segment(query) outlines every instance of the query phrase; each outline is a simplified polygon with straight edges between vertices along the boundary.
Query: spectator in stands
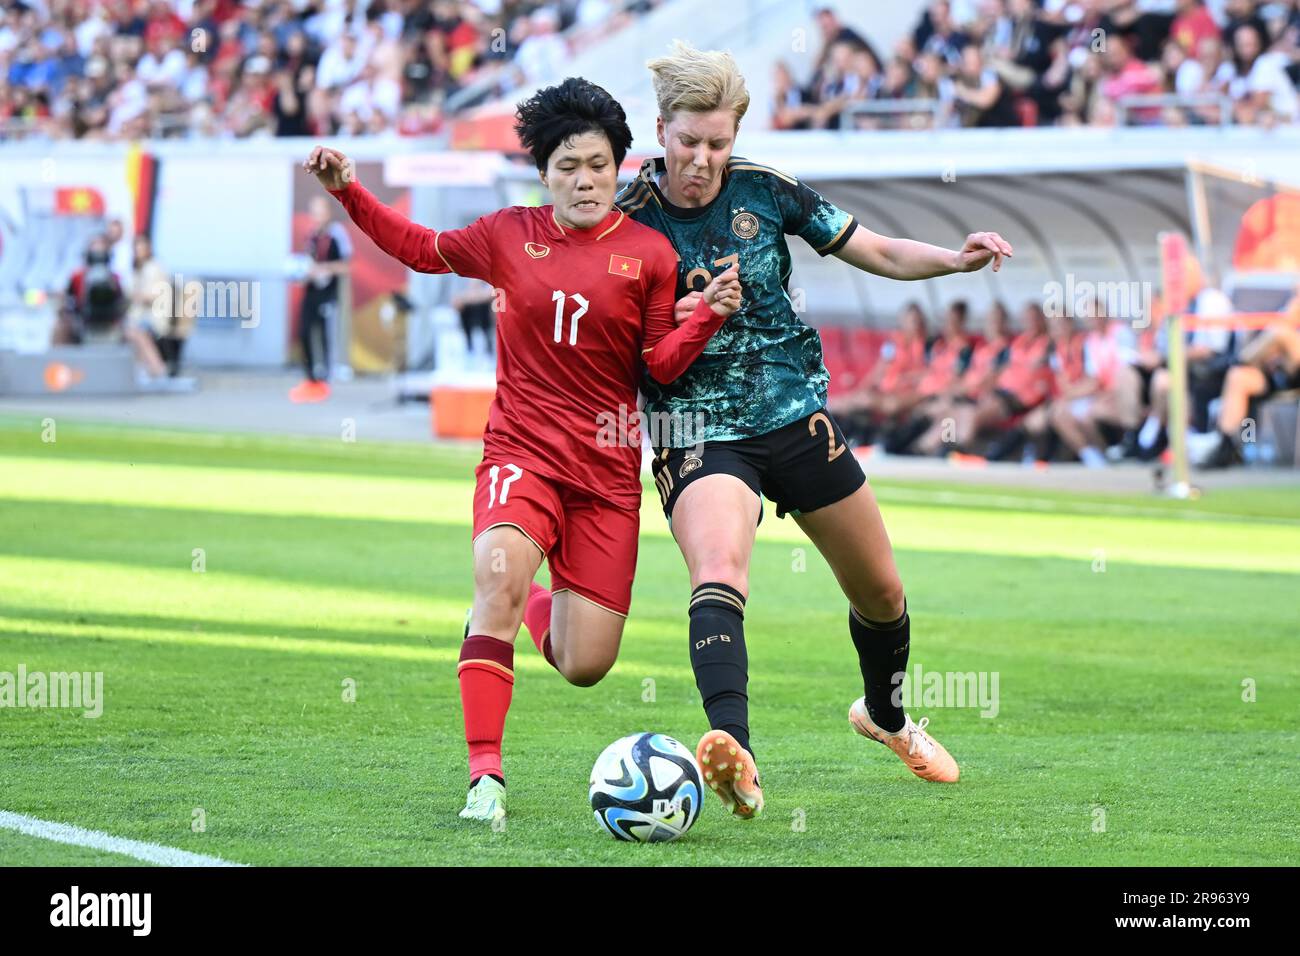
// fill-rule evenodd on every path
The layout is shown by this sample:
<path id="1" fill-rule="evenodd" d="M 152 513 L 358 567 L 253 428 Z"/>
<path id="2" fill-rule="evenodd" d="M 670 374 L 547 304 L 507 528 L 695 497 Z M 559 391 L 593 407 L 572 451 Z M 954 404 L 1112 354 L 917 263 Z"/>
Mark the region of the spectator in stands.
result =
<path id="1" fill-rule="evenodd" d="M 1006 7 L 1008 15 L 1005 19 L 1005 43 L 1001 42 L 997 32 L 991 31 L 992 42 L 987 50 L 989 66 L 1013 92 L 1027 92 L 1052 64 L 1054 42 L 1065 31 L 1042 18 L 1038 7 L 1033 0 L 1008 0 Z"/>
<path id="2" fill-rule="evenodd" d="M 1106 100 L 1117 104 L 1129 96 L 1146 96 L 1158 94 L 1162 91 L 1162 75 L 1158 66 L 1144 62 L 1134 55 L 1134 42 L 1126 37 L 1120 36 L 1110 39 L 1104 59 L 1104 74 L 1101 84 L 1101 91 Z M 1141 125 L 1151 125 L 1159 122 L 1161 112 L 1157 107 L 1140 107 L 1129 111 L 1130 120 Z"/>
<path id="3" fill-rule="evenodd" d="M 772 128 L 777 130 L 794 129 L 809 129 L 815 114 L 815 108 L 807 102 L 807 96 L 796 83 L 786 62 L 778 61 L 773 73 L 772 100 Z"/>
<path id="4" fill-rule="evenodd" d="M 350 85 L 361 75 L 366 63 L 366 53 L 361 48 L 356 36 L 351 31 L 344 31 L 322 54 L 316 70 L 316 84 L 318 88 L 329 91 L 338 92 Z"/>
<path id="5" fill-rule="evenodd" d="M 955 69 L 960 65 L 962 49 L 969 43 L 969 38 L 958 29 L 951 14 L 951 6 L 948 0 L 935 0 L 927 8 L 913 35 L 913 41 L 917 51 L 935 53 L 951 68 Z"/>
<path id="6" fill-rule="evenodd" d="M 1254 440 L 1254 436 L 1242 434 L 1252 404 L 1282 391 L 1300 390 L 1300 293 L 1289 303 L 1284 319 L 1260 333 L 1241 350 L 1238 364 L 1229 368 L 1222 393 L 1216 430 L 1201 440 L 1189 435 L 1189 457 L 1201 467 L 1218 469 L 1243 462 L 1240 445 L 1243 441 Z"/>
<path id="7" fill-rule="evenodd" d="M 829 67 L 833 49 L 838 45 L 845 45 L 851 49 L 864 49 L 869 51 L 879 71 L 880 60 L 870 43 L 860 34 L 852 28 L 844 24 L 833 9 L 829 7 L 821 7 L 816 11 L 815 19 L 822 38 L 822 44 L 814 63 L 814 69 L 809 84 L 809 89 L 814 90 L 821 88 L 825 79 L 825 73 Z"/>
<path id="8" fill-rule="evenodd" d="M 1203 41 L 1220 39 L 1220 27 L 1202 0 L 1176 0 L 1176 15 L 1171 27 L 1170 36 L 1188 56 L 1195 56 Z"/>
<path id="9" fill-rule="evenodd" d="M 879 359 L 868 376 L 851 391 L 830 400 L 829 407 L 849 439 L 853 444 L 867 444 L 873 439 L 879 423 L 891 424 L 895 416 L 912 408 L 918 399 L 916 390 L 924 371 L 928 343 L 925 314 L 916 303 L 910 303 L 900 312 L 897 329 L 882 346 Z"/>
<path id="10" fill-rule="evenodd" d="M 961 66 L 954 78 L 953 91 L 954 105 L 961 127 L 1005 127 L 1021 125 L 1011 94 L 995 71 L 986 67 L 980 50 L 975 44 L 969 44 L 961 52 Z"/>
<path id="11" fill-rule="evenodd" d="M 1287 72 L 1288 61 L 1284 54 L 1266 52 L 1266 33 L 1249 20 L 1237 26 L 1231 35 L 1232 57 L 1223 64 L 1219 72 L 1219 78 L 1236 104 L 1236 118 L 1239 123 L 1271 125 L 1275 121 L 1294 122 L 1300 112 L 1300 95 Z"/>
<path id="12" fill-rule="evenodd" d="M 514 63 L 521 76 L 521 83 L 538 83 L 563 77 L 569 53 L 566 43 L 559 35 L 559 15 L 553 8 L 543 7 L 534 12 L 529 19 L 527 36 L 519 47 Z"/>
<path id="13" fill-rule="evenodd" d="M 878 64 L 868 49 L 843 39 L 832 44 L 827 61 L 815 79 L 812 96 L 817 105 L 813 110 L 812 121 L 814 128 L 840 129 L 842 112 L 852 101 L 865 99 L 870 96 L 879 73 Z"/>
<path id="14" fill-rule="evenodd" d="M 910 99 L 916 94 L 916 77 L 909 60 L 901 57 L 894 57 L 887 65 L 881 82 L 875 92 L 876 97 L 882 99 Z"/>
<path id="15" fill-rule="evenodd" d="M 1268 26 L 1259 13 L 1259 0 L 1226 0 L 1224 7 L 1226 21 L 1222 33 L 1222 39 L 1230 49 L 1233 45 L 1233 38 L 1238 28 L 1243 25 L 1251 25 L 1260 37 L 1268 36 Z"/>
<path id="16" fill-rule="evenodd" d="M 943 105 L 945 110 L 949 109 L 954 98 L 952 81 L 945 70 L 945 62 L 939 54 L 927 51 L 917 58 L 916 96 L 921 99 L 933 100 Z"/>
<path id="17" fill-rule="evenodd" d="M 1201 96 L 1226 93 L 1226 84 L 1220 72 L 1223 62 L 1222 43 L 1216 31 L 1214 35 L 1202 38 L 1193 50 L 1194 55 L 1186 57 L 1178 67 L 1174 78 L 1173 91 L 1182 96 Z M 1223 121 L 1222 111 L 1218 105 L 1207 104 L 1183 108 L 1181 117 L 1193 125 L 1217 124 Z"/>
<path id="18" fill-rule="evenodd" d="M 1237 112 L 1237 123 L 1300 122 L 1290 104 L 1300 83 L 1300 0 L 1271 4 L 1242 0 L 1217 0 L 1212 5 L 1199 0 L 962 0 L 950 3 L 939 0 L 927 6 L 913 34 L 896 44 L 895 53 L 904 59 L 873 84 L 873 99 L 929 98 L 943 104 L 939 120 L 944 126 L 955 113 L 962 125 L 1115 125 L 1123 119 L 1139 125 L 1218 123 L 1224 119 L 1214 97 L 1236 74 L 1221 72 L 1215 40 L 1224 22 L 1229 38 L 1243 25 L 1258 28 L 1264 62 L 1249 87 L 1246 61 L 1237 88 L 1253 94 Z M 835 31 L 828 32 L 810 94 L 821 90 L 824 99 L 842 97 L 851 102 L 854 94 L 835 87 L 845 74 L 836 71 Z M 1124 98 L 1162 93 L 1202 97 L 1203 104 L 1169 107 L 1120 105 Z M 867 127 L 917 125 L 925 121 L 913 116 L 904 123 L 880 118 L 900 115 L 872 111 Z M 983 65 L 976 69 L 965 49 L 973 45 L 982 49 Z M 904 62 L 915 74 L 911 84 L 902 81 Z M 1260 110 L 1256 101 L 1264 88 L 1269 109 Z M 987 70 L 998 79 L 999 90 L 983 75 Z"/>
<path id="19" fill-rule="evenodd" d="M 871 49 L 871 45 L 865 37 L 851 27 L 844 24 L 834 9 L 828 6 L 822 6 L 814 14 L 823 39 L 822 57 L 830 45 L 836 42 L 848 42 L 855 45 Z"/>

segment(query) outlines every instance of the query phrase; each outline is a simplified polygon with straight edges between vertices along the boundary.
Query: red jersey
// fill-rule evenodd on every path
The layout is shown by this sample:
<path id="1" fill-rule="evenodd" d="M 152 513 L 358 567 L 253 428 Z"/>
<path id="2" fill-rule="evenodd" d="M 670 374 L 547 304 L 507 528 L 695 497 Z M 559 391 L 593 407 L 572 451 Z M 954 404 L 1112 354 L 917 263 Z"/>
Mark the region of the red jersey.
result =
<path id="1" fill-rule="evenodd" d="M 1050 362 L 1054 375 L 1053 396 L 1059 396 L 1065 389 L 1085 376 L 1084 335 L 1072 334 L 1066 342 L 1059 339 L 1053 340 Z"/>
<path id="2" fill-rule="evenodd" d="M 968 397 L 976 398 L 985 386 L 987 377 L 999 367 L 999 363 L 1007 357 L 1002 353 L 1009 350 L 1009 338 L 997 338 L 976 344 L 969 364 L 962 378 L 962 385 Z"/>
<path id="3" fill-rule="evenodd" d="M 932 346 L 925 373 L 922 377 L 918 386 L 918 392 L 923 396 L 933 396 L 942 392 L 961 376 L 970 360 L 974 345 L 967 337 L 955 343 L 943 336 Z"/>
<path id="4" fill-rule="evenodd" d="M 913 387 L 924 371 L 926 358 L 926 340 L 922 337 L 911 337 L 900 329 L 891 333 L 882 350 L 882 356 L 888 363 L 878 387 L 881 393 L 889 394 L 906 387 Z"/>
<path id="5" fill-rule="evenodd" d="M 723 321 L 702 299 L 690 319 L 678 327 L 674 319 L 677 255 L 666 237 L 615 209 L 599 224 L 586 230 L 560 226 L 551 207 L 508 207 L 480 218 L 463 229 L 438 231 L 417 225 L 386 206 L 355 181 L 335 194 L 359 227 L 385 251 L 418 272 L 457 274 L 489 282 L 497 291 L 497 387 L 484 436 L 485 458 L 503 460 L 626 509 L 640 509 L 640 434 L 615 437 L 610 422 L 636 421 L 638 380 L 643 360 L 656 380 L 669 383 L 687 368 Z"/>
<path id="6" fill-rule="evenodd" d="M 1008 360 L 996 382 L 996 387 L 1011 393 L 1026 407 L 1030 408 L 1041 402 L 1050 390 L 1052 378 L 1048 358 L 1048 350 L 1052 340 L 1047 334 L 1035 335 L 1026 332 L 1018 335 L 1012 341 Z"/>

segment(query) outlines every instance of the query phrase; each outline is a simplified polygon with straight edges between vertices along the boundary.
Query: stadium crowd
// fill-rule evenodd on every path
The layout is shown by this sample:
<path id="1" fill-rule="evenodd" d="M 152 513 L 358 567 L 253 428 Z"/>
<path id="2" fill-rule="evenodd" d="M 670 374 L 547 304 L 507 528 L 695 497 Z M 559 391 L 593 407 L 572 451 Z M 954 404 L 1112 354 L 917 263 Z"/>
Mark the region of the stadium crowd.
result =
<path id="1" fill-rule="evenodd" d="M 1014 460 L 1039 468 L 1054 460 L 1077 460 L 1098 469 L 1128 459 L 1155 461 L 1166 449 L 1169 402 L 1168 337 L 1156 303 L 1137 320 L 1110 317 L 1104 302 L 1094 300 L 1080 309 L 1056 309 L 1050 317 L 1038 302 L 1024 304 L 1017 324 L 1002 303 L 992 304 L 978 333 L 969 328 L 967 303 L 957 300 L 948 306 L 939 332 L 931 332 L 923 309 L 913 302 L 900 312 L 897 329 L 882 336 L 869 330 L 821 330 L 832 387 L 829 405 L 851 444 L 890 453 Z M 1242 427 L 1260 400 L 1300 388 L 1300 297 L 1291 300 L 1286 319 L 1258 333 L 1240 333 L 1207 324 L 1185 334 L 1188 383 L 1189 446 L 1195 465 L 1222 468 L 1244 461 Z M 1190 314 L 1209 317 L 1232 314 L 1232 302 L 1193 270 Z"/>
<path id="2" fill-rule="evenodd" d="M 779 129 L 985 127 L 1052 125 L 1187 125 L 1295 123 L 1300 117 L 1300 0 L 938 0 L 928 4 L 914 30 L 885 55 L 828 7 L 817 12 L 822 44 L 807 76 L 798 76 L 784 60 L 775 65 L 772 125 Z"/>
<path id="3" fill-rule="evenodd" d="M 36 136 L 51 138 L 216 137 L 385 134 L 416 135 L 439 131 L 448 115 L 535 79 L 553 77 L 576 50 L 628 24 L 663 0 L 0 0 L 0 139 Z"/>

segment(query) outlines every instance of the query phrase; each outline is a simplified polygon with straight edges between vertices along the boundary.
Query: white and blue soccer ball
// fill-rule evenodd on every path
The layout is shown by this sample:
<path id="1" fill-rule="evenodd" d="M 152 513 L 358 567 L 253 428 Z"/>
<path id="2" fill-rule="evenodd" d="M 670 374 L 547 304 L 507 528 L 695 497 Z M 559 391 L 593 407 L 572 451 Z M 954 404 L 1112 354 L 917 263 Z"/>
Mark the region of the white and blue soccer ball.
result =
<path id="1" fill-rule="evenodd" d="M 702 795 L 702 775 L 692 752 L 673 738 L 657 733 L 640 733 L 623 737 L 606 747 L 597 760 L 591 774 L 589 797 L 597 821 L 601 828 L 616 839 L 633 842 L 664 842 L 677 839 L 689 830 L 698 817 Z"/>

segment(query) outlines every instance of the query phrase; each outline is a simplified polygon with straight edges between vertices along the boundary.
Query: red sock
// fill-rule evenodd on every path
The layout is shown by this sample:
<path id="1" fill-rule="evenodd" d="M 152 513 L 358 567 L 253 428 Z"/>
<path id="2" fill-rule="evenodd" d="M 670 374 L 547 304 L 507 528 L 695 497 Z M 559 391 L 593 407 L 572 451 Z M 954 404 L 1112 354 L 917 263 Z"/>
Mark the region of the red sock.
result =
<path id="1" fill-rule="evenodd" d="M 458 668 L 458 673 L 469 754 L 469 766 L 471 782 L 487 773 L 503 778 L 501 751 L 505 719 L 510 705 L 513 682 L 513 645 L 490 636 L 472 635 L 463 641 Z"/>
<path id="2" fill-rule="evenodd" d="M 534 643 L 551 666 L 556 666 L 551 647 L 550 632 L 550 624 L 552 601 L 552 592 L 533 582 L 530 585 L 530 594 L 525 606 L 524 622 Z"/>

